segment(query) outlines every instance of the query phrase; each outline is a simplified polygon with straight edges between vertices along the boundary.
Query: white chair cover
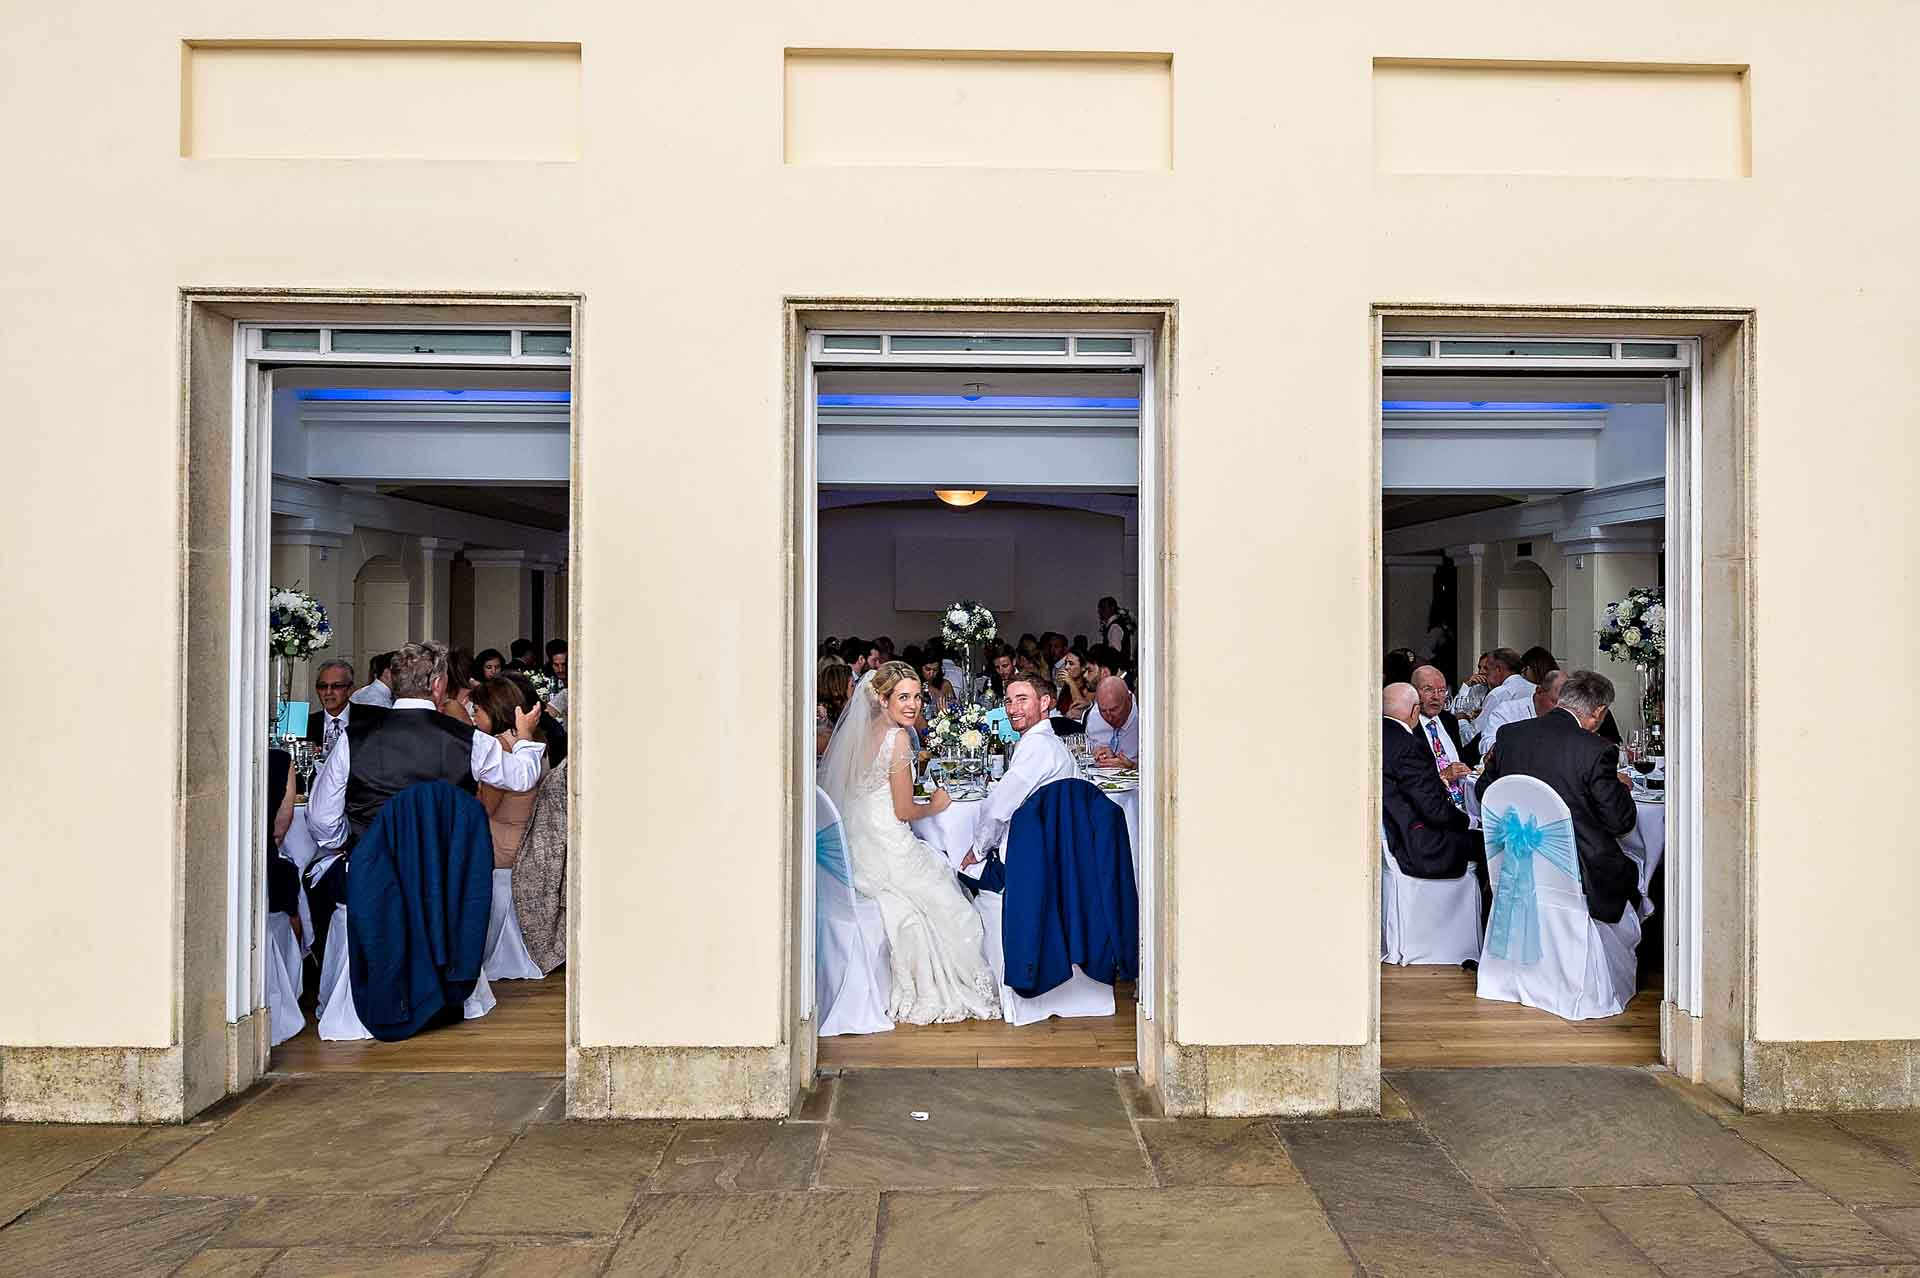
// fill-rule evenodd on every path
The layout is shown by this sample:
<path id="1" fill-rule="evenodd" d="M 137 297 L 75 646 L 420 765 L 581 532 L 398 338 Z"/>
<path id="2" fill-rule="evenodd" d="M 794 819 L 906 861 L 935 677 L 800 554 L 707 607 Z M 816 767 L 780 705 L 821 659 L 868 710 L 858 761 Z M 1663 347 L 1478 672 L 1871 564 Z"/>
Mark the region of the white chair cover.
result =
<path id="1" fill-rule="evenodd" d="M 1637 991 L 1636 952 L 1642 925 L 1636 912 L 1628 909 L 1616 925 L 1591 919 L 1582 888 L 1569 808 L 1550 786 L 1532 777 L 1501 777 L 1481 799 L 1494 900 L 1478 972 L 1478 997 L 1536 1007 L 1571 1021 L 1607 1017 L 1621 1013 Z"/>
<path id="2" fill-rule="evenodd" d="M 373 1038 L 360 1020 L 354 1007 L 348 959 L 347 908 L 342 904 L 336 908 L 334 919 L 329 929 L 321 967 L 317 1013 L 319 1038 L 329 1041 L 343 1041 Z M 463 1019 L 477 1019 L 491 1011 L 497 1002 L 483 970 L 472 993 L 463 1004 Z"/>
<path id="3" fill-rule="evenodd" d="M 1393 965 L 1454 964 L 1477 958 L 1480 952 L 1479 913 L 1479 886 L 1471 870 L 1454 879 L 1419 879 L 1405 875 L 1389 851 L 1384 825 L 1381 834 L 1382 874 L 1382 960 Z"/>
<path id="4" fill-rule="evenodd" d="M 484 976 L 488 981 L 507 980 L 541 980 L 545 974 L 532 959 L 526 947 L 513 902 L 511 868 L 494 868 L 492 880 L 492 897 L 485 953 Z"/>
<path id="5" fill-rule="evenodd" d="M 269 1014 L 270 1045 L 276 1046 L 300 1033 L 306 1023 L 299 1003 L 303 981 L 303 946 L 294 934 L 290 917 L 283 913 L 271 913 L 266 916 L 264 961 L 266 1006 Z"/>
<path id="6" fill-rule="evenodd" d="M 859 895 L 852 886 L 839 814 L 824 790 L 816 787 L 815 855 L 816 859 L 815 959 L 817 1032 L 821 1037 L 886 1032 L 895 1027 L 888 1013 L 891 983 L 890 952 L 879 904 Z"/>
<path id="7" fill-rule="evenodd" d="M 1052 1017 L 1110 1017 L 1116 1013 L 1114 988 L 1085 975 L 1077 964 L 1066 982 L 1034 998 L 1023 997 L 1004 984 L 1005 962 L 1002 934 L 1004 902 L 1000 893 L 982 892 L 973 900 L 986 934 L 985 946 L 990 966 L 999 984 L 1003 1017 L 1007 1024 L 1017 1026 L 1037 1023 Z"/>

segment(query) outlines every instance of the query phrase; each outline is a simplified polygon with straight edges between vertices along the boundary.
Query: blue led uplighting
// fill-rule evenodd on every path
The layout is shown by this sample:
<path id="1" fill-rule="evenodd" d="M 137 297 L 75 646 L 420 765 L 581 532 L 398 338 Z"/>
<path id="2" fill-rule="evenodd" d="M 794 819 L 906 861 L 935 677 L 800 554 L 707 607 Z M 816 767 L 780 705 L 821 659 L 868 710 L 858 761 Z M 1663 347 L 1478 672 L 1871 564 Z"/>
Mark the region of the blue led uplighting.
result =
<path id="1" fill-rule="evenodd" d="M 979 396 L 924 394 L 885 394 L 823 393 L 818 396 L 818 405 L 824 407 L 915 408 L 1119 409 L 1137 411 L 1141 405 L 1138 396 L 1106 396 L 983 395 Z"/>
<path id="2" fill-rule="evenodd" d="M 465 403 L 570 403 L 570 390 L 392 388 L 328 387 L 298 390 L 295 395 L 302 401 L 418 402 Z"/>
<path id="3" fill-rule="evenodd" d="M 1453 414 L 1474 413 L 1504 413 L 1595 412 L 1608 410 L 1610 405 L 1606 403 L 1531 401 L 1459 401 L 1383 400 L 1382 405 L 1383 411 L 1397 413 L 1419 413 L 1424 412 Z"/>

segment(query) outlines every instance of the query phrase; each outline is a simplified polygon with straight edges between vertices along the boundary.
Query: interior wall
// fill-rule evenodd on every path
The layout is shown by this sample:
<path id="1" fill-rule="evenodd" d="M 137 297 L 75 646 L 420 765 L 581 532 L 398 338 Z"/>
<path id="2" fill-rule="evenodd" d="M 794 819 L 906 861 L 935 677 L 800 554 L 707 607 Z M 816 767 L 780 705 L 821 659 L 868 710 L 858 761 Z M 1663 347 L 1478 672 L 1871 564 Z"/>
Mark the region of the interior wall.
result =
<path id="1" fill-rule="evenodd" d="M 1012 560 L 1004 598 L 981 598 L 994 611 L 1004 638 L 1055 629 L 1068 636 L 1097 633 L 1097 599 L 1106 594 L 1121 595 L 1126 552 L 1124 520 L 1092 512 L 996 503 L 992 499 L 964 510 L 935 504 L 837 507 L 820 511 L 818 525 L 820 563 L 819 634 L 828 635 L 891 636 L 899 649 L 939 633 L 939 613 L 934 610 L 904 610 L 896 605 L 904 598 L 917 603 L 943 594 L 941 581 L 898 582 L 895 544 L 901 539 L 945 539 L 1006 543 Z"/>

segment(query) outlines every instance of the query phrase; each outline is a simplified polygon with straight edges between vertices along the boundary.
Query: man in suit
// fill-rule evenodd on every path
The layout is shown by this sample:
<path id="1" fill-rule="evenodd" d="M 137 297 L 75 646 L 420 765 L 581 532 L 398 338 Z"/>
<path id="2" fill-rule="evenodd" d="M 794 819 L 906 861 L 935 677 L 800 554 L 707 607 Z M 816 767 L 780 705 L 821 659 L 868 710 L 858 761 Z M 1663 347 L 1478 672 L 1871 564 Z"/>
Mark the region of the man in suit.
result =
<path id="1" fill-rule="evenodd" d="M 1478 785 L 1483 798 L 1500 776 L 1531 776 L 1551 786 L 1571 810 L 1583 888 L 1592 919 L 1617 924 L 1629 904 L 1639 904 L 1638 867 L 1621 849 L 1617 839 L 1635 829 L 1636 811 L 1629 782 L 1616 771 L 1616 748 L 1595 732 L 1616 695 L 1611 680 L 1595 672 L 1583 670 L 1568 674 L 1560 686 L 1557 705 L 1542 717 L 1514 722 L 1505 727 Z"/>
<path id="2" fill-rule="evenodd" d="M 1414 731 L 1432 753 L 1436 767 L 1456 806 L 1465 807 L 1465 797 L 1461 785 L 1477 755 L 1470 758 L 1462 743 L 1459 719 L 1446 708 L 1449 692 L 1446 678 L 1438 668 L 1430 665 L 1416 668 L 1410 681 L 1417 692 L 1419 715 Z"/>
<path id="3" fill-rule="evenodd" d="M 349 699 L 355 687 L 355 672 L 350 662 L 334 658 L 322 663 L 317 669 L 315 679 L 316 709 L 310 711 L 305 739 L 328 751 L 351 722 L 352 704 Z"/>
<path id="4" fill-rule="evenodd" d="M 1452 802 L 1428 744 L 1417 734 L 1418 695 L 1412 685 L 1398 682 L 1383 689 L 1384 722 L 1382 731 L 1383 811 L 1389 852 L 1406 876 L 1425 879 L 1454 878 L 1466 872 L 1469 862 L 1481 860 L 1481 837 L 1471 829 L 1466 812 Z"/>

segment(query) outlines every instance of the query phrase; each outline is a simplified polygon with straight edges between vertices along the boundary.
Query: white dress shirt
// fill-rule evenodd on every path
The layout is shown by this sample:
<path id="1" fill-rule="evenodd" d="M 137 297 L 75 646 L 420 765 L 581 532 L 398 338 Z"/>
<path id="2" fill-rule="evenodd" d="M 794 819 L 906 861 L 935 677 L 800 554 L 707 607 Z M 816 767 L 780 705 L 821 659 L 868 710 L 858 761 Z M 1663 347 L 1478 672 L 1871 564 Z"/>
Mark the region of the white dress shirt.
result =
<path id="1" fill-rule="evenodd" d="M 392 690 L 384 680 L 376 679 L 365 686 L 355 691 L 350 698 L 350 703 L 370 705 L 383 708 L 392 708 L 395 704 Z"/>
<path id="2" fill-rule="evenodd" d="M 1053 730 L 1050 722 L 1042 721 L 1023 733 L 1005 775 L 992 789 L 984 804 L 975 830 L 974 849 L 982 857 L 987 850 L 1001 847 L 1013 815 L 1029 796 L 1044 785 L 1078 776 L 1078 770 L 1071 754 Z"/>
<path id="3" fill-rule="evenodd" d="M 351 718 L 352 702 L 348 701 L 337 714 L 329 714 L 322 708 L 320 712 L 322 716 L 322 728 L 321 745 L 325 746 L 330 735 L 337 739 L 343 739 Z"/>
<path id="4" fill-rule="evenodd" d="M 345 799 L 350 767 L 349 739 L 343 735 L 331 751 L 316 778 L 307 813 L 309 828 L 318 847 L 325 849 L 337 848 L 345 841 L 350 827 L 345 814 Z M 532 789 L 540 780 L 545 744 L 521 739 L 510 754 L 504 750 L 496 737 L 476 730 L 473 734 L 470 768 L 475 779 L 505 791 L 523 792 Z M 439 713 L 433 702 L 424 698 L 400 698 L 393 703 L 393 711 L 424 710 Z"/>
<path id="5" fill-rule="evenodd" d="M 1494 750 L 1497 735 L 1502 727 L 1513 722 L 1536 718 L 1536 711 L 1531 691 L 1527 695 L 1506 699 L 1494 705 L 1490 699 L 1489 707 L 1482 713 L 1479 721 L 1484 724 L 1481 734 L 1481 747 L 1483 755 Z M 1528 684 L 1529 690 L 1534 685 Z"/>
<path id="6" fill-rule="evenodd" d="M 1130 698 L 1129 710 L 1125 723 L 1117 726 L 1109 722 L 1097 704 L 1092 708 L 1085 721 L 1088 748 L 1104 747 L 1138 764 L 1140 739 L 1138 697 Z"/>
<path id="7" fill-rule="evenodd" d="M 1486 749 L 1490 739 L 1483 736 L 1491 722 L 1493 714 L 1497 707 L 1508 700 L 1517 697 L 1531 705 L 1531 696 L 1536 687 L 1521 674 L 1515 672 L 1496 688 L 1489 691 L 1478 715 L 1472 720 L 1462 724 L 1462 741 L 1480 739 L 1482 751 Z"/>

